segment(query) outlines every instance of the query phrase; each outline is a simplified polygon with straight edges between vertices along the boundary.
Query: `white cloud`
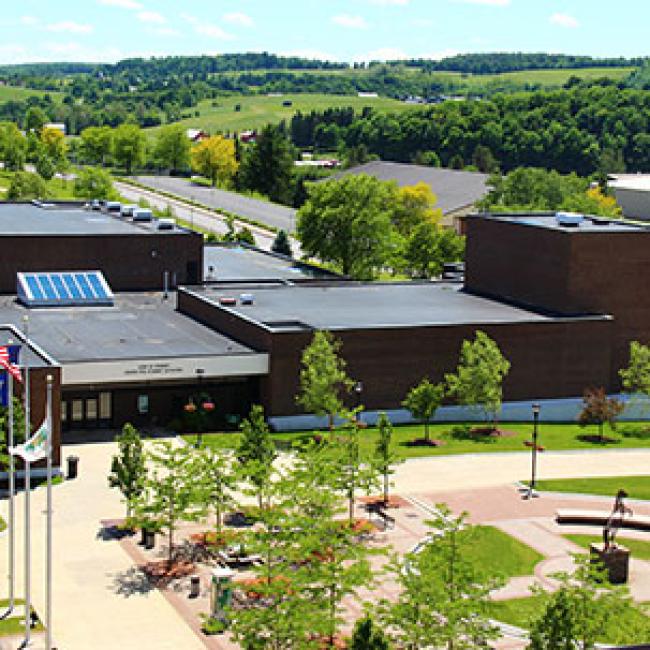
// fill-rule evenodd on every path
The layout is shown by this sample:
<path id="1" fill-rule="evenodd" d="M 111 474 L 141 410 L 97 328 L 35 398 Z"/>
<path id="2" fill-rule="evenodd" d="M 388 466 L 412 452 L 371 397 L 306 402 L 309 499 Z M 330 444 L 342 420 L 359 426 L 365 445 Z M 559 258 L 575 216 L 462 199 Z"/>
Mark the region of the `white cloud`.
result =
<path id="1" fill-rule="evenodd" d="M 192 25 L 196 33 L 202 35 L 221 40 L 233 40 L 235 37 L 216 25 L 204 22 L 197 17 L 189 14 L 184 13 L 181 14 L 181 18 Z"/>
<path id="2" fill-rule="evenodd" d="M 98 0 L 99 4 L 109 6 L 113 6 L 126 9 L 133 10 L 139 10 L 143 8 L 142 4 L 134 0 Z"/>
<path id="3" fill-rule="evenodd" d="M 86 34 L 91 33 L 94 29 L 92 25 L 79 23 L 72 21 L 61 21 L 61 22 L 50 24 L 46 27 L 47 30 L 53 32 L 66 32 L 80 34 Z"/>
<path id="4" fill-rule="evenodd" d="M 340 14 L 332 17 L 332 22 L 338 25 L 346 28 L 355 29 L 366 29 L 368 25 L 363 17 L 359 16 L 355 16 L 347 14 Z"/>
<path id="5" fill-rule="evenodd" d="M 467 4 L 471 4 L 491 6 L 497 6 L 502 7 L 509 6 L 512 0 L 455 0 L 458 2 L 462 2 Z"/>
<path id="6" fill-rule="evenodd" d="M 23 15 L 20 19 L 21 24 L 30 26 L 38 23 L 38 19 L 36 17 L 28 15 Z"/>
<path id="7" fill-rule="evenodd" d="M 574 17 L 570 15 L 562 13 L 554 13 L 549 19 L 550 23 L 566 28 L 577 28 L 579 24 L 578 20 Z"/>
<path id="8" fill-rule="evenodd" d="M 354 61 L 364 62 L 375 61 L 381 61 L 398 60 L 412 58 L 399 48 L 386 47 L 377 49 L 358 56 L 354 57 Z"/>
<path id="9" fill-rule="evenodd" d="M 229 23 L 246 27 L 252 27 L 254 23 L 253 19 L 248 15 L 244 13 L 240 12 L 232 12 L 224 15 L 223 18 L 224 21 Z"/>
<path id="10" fill-rule="evenodd" d="M 409 4 L 410 0 L 369 0 L 370 4 L 381 6 L 405 6 Z"/>
<path id="11" fill-rule="evenodd" d="M 153 11 L 142 11 L 137 14 L 138 19 L 142 22 L 153 24 L 164 24 L 168 21 L 164 16 L 157 12 Z"/>

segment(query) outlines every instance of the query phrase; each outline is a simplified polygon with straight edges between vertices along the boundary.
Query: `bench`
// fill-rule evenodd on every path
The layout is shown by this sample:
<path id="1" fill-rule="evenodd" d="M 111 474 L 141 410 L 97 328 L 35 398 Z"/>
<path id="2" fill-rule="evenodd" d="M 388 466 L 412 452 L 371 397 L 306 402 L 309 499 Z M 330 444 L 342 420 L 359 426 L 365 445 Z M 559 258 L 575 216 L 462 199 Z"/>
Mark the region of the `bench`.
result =
<path id="1" fill-rule="evenodd" d="M 390 515 L 386 512 L 384 504 L 381 502 L 376 501 L 367 503 L 365 507 L 367 512 L 371 515 L 376 515 L 382 522 L 384 530 L 395 527 L 395 518 Z"/>
<path id="2" fill-rule="evenodd" d="M 569 524 L 586 525 L 605 526 L 611 515 L 611 511 L 599 511 L 576 509 L 558 509 L 556 512 L 556 522 L 559 524 Z M 620 528 L 624 528 L 645 531 L 650 531 L 650 516 L 633 514 L 625 516 L 620 523 Z M 619 521 L 618 516 L 616 521 Z"/>

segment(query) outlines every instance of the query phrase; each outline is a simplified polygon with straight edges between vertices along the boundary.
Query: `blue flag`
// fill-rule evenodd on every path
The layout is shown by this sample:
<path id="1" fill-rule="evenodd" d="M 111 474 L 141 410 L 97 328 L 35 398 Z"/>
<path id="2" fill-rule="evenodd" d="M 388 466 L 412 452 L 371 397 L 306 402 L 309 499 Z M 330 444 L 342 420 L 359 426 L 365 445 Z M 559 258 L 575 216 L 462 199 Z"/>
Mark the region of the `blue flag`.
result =
<path id="1" fill-rule="evenodd" d="M 0 406 L 4 407 L 8 407 L 9 403 L 8 378 L 8 373 L 6 371 L 0 373 Z M 9 360 L 12 365 L 18 365 L 21 346 L 17 345 L 10 345 L 6 346 L 9 353 Z"/>

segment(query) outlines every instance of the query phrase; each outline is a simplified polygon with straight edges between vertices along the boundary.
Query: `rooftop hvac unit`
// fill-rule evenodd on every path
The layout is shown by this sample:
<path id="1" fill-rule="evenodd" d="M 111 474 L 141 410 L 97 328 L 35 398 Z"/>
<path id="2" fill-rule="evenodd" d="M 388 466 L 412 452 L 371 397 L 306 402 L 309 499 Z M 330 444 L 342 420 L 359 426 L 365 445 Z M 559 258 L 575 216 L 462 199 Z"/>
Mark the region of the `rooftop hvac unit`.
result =
<path id="1" fill-rule="evenodd" d="M 147 209 L 138 209 L 133 211 L 133 222 L 151 222 L 153 219 L 153 215 L 151 210 Z"/>
<path id="2" fill-rule="evenodd" d="M 160 218 L 157 223 L 157 230 L 162 231 L 170 231 L 175 229 L 175 223 L 174 219 L 168 218 Z"/>
<path id="3" fill-rule="evenodd" d="M 121 204 L 120 202 L 108 201 L 105 206 L 106 211 L 110 213 L 120 213 L 121 209 Z"/>
<path id="4" fill-rule="evenodd" d="M 563 227 L 578 228 L 583 221 L 584 220 L 584 216 L 580 214 L 564 212 L 557 212 L 556 215 L 556 220 L 558 225 Z"/>
<path id="5" fill-rule="evenodd" d="M 250 293 L 244 293 L 240 294 L 240 301 L 241 305 L 253 305 L 254 303 L 254 295 Z"/>

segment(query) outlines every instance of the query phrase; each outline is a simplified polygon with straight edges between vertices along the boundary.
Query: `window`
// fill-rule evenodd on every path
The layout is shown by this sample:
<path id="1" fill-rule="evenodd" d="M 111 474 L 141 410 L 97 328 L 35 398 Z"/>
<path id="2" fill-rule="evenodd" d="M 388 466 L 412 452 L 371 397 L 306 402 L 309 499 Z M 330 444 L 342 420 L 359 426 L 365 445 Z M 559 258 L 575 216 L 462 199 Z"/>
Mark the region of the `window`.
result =
<path id="1" fill-rule="evenodd" d="M 74 399 L 72 402 L 72 420 L 75 422 L 81 422 L 83 419 L 83 400 L 79 399 Z"/>
<path id="2" fill-rule="evenodd" d="M 99 415 L 100 419 L 104 420 L 108 420 L 112 418 L 111 398 L 112 396 L 110 392 L 103 392 L 99 394 Z"/>
<path id="3" fill-rule="evenodd" d="M 65 423 L 67 420 L 67 402 L 62 400 L 61 405 L 61 410 L 60 412 L 61 422 Z"/>
<path id="4" fill-rule="evenodd" d="M 149 396 L 145 394 L 138 395 L 138 404 L 137 402 L 138 409 L 138 413 L 142 415 L 148 414 L 149 410 Z"/>
<path id="5" fill-rule="evenodd" d="M 97 420 L 98 404 L 96 398 L 90 398 L 86 400 L 86 420 Z"/>

